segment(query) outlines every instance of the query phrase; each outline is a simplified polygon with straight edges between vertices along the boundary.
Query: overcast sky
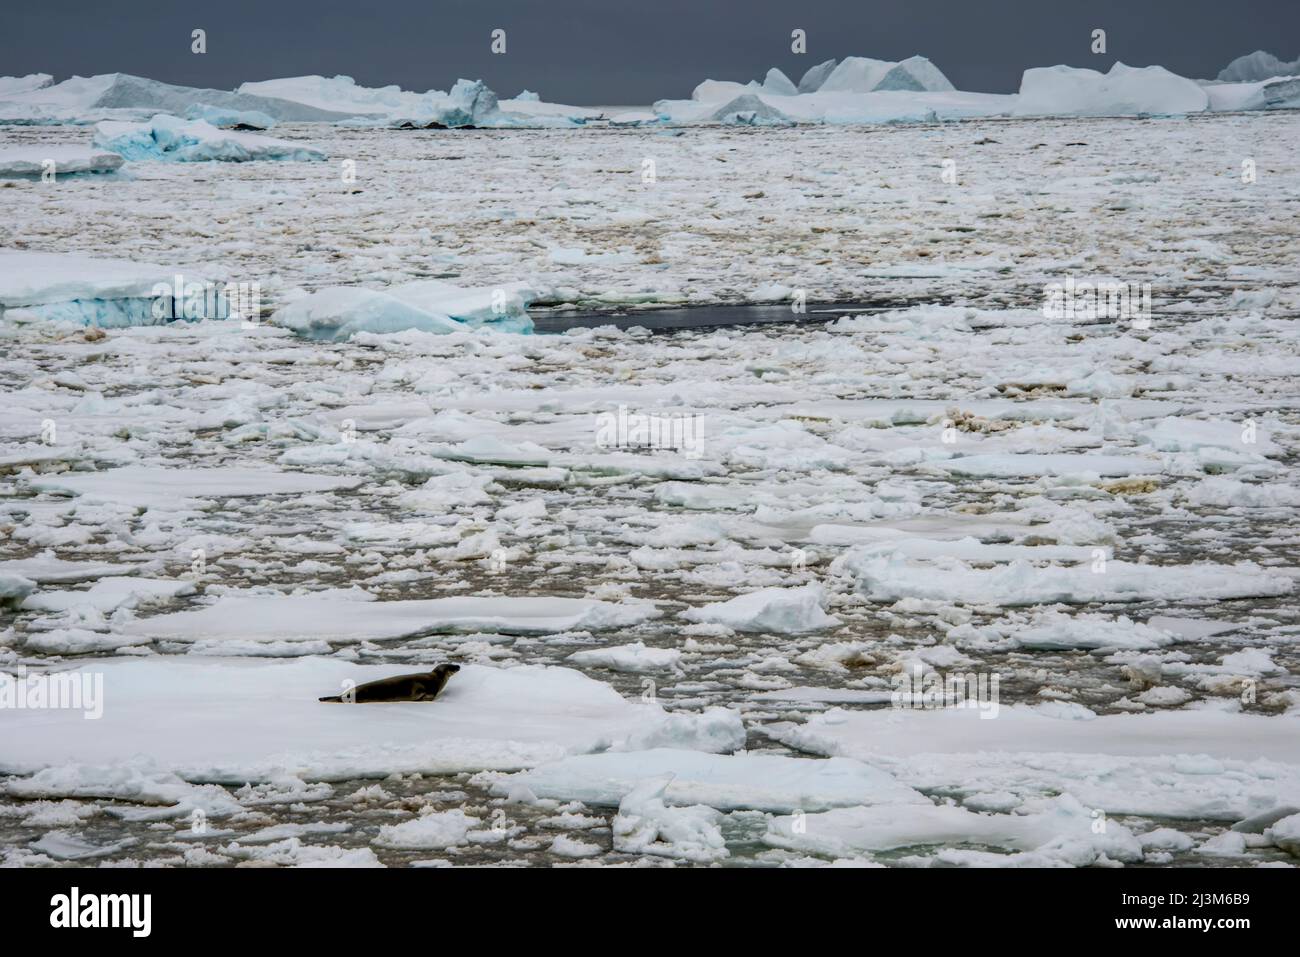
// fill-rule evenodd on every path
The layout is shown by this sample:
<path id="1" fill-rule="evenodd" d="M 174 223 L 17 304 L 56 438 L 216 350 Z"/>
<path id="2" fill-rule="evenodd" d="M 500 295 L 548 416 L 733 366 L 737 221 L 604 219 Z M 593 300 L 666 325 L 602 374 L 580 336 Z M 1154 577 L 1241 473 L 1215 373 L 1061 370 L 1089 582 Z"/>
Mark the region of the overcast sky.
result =
<path id="1" fill-rule="evenodd" d="M 803 70 L 827 58 L 860 55 L 895 60 L 917 53 L 930 57 L 959 89 L 1013 93 L 1024 68 L 1062 63 L 1106 69 L 1117 59 L 1132 65 L 1161 64 L 1182 75 L 1211 79 L 1231 58 L 1262 48 L 1289 60 L 1300 54 L 1300 3 L 1295 0 L 765 0 L 208 0 L 118 0 L 34 0 L 6 4 L 0 42 L 0 76 L 46 71 L 59 78 L 124 71 L 185 85 L 230 89 L 244 81 L 305 74 L 348 74 L 366 86 L 394 84 L 419 91 L 448 88 L 458 77 L 481 78 L 504 97 L 529 87 L 548 100 L 578 104 L 644 104 L 663 97 L 686 97 L 703 78 L 749 80 L 778 65 L 797 82 Z M 808 53 L 792 54 L 789 35 L 797 27 L 807 32 Z M 495 27 L 506 30 L 506 54 L 492 54 L 489 35 Z M 207 54 L 191 54 L 191 30 L 207 30 Z M 1090 52 L 1092 29 L 1107 30 L 1107 54 Z"/>

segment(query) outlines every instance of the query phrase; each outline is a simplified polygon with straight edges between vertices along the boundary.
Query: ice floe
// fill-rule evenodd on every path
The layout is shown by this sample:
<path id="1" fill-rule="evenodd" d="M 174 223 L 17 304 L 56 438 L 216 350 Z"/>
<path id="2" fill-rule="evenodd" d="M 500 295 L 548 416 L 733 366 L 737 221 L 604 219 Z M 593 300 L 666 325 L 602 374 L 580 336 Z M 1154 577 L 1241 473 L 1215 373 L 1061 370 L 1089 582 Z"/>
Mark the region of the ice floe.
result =
<path id="1" fill-rule="evenodd" d="M 1162 566 L 1116 561 L 1073 565 L 1036 567 L 1027 561 L 1015 561 L 1005 566 L 982 569 L 957 560 L 932 563 L 912 562 L 898 556 L 879 556 L 872 550 L 860 552 L 852 550 L 837 559 L 833 569 L 853 576 L 862 594 L 878 601 L 908 598 L 937 599 L 974 604 L 1014 606 L 1061 602 L 1068 603 L 1224 598 L 1288 595 L 1296 589 L 1294 580 L 1247 562 L 1229 566 L 1198 564 Z"/>
<path id="2" fill-rule="evenodd" d="M 690 621 L 718 624 L 740 631 L 760 631 L 781 634 L 792 634 L 822 629 L 839 625 L 839 620 L 825 613 L 822 606 L 825 599 L 824 591 L 818 584 L 795 588 L 768 588 L 738 596 L 725 602 L 713 603 L 689 609 L 682 616 Z"/>
<path id="3" fill-rule="evenodd" d="M 347 339 L 359 333 L 389 333 L 407 331 L 445 333 L 470 328 L 489 327 L 500 332 L 529 333 L 534 326 L 526 311 L 530 290 L 519 285 L 489 289 L 464 289 L 438 280 L 422 280 L 377 290 L 348 287 L 333 287 L 306 295 L 289 303 L 274 314 L 273 322 L 308 338 L 333 341 Z"/>
<path id="4" fill-rule="evenodd" d="M 226 596 L 203 608 L 138 619 L 121 629 L 129 636 L 184 642 L 218 643 L 227 641 L 328 642 L 343 643 L 392 639 L 439 632 L 498 631 L 515 634 L 542 634 L 586 629 L 599 630 L 632 626 L 659 615 L 653 603 L 641 602 L 624 604 L 562 597 L 458 597 L 371 602 L 308 595 L 280 597 Z"/>
<path id="5" fill-rule="evenodd" d="M 658 705 L 629 702 L 608 686 L 569 669 L 523 666 L 507 669 L 465 665 L 434 702 L 331 706 L 316 701 L 322 695 L 336 692 L 348 681 L 358 683 L 410 670 L 315 657 L 284 662 L 156 657 L 148 660 L 102 660 L 90 670 L 102 676 L 105 707 L 101 718 L 88 722 L 80 711 L 17 710 L 6 719 L 12 738 L 0 758 L 5 773 L 31 774 L 49 768 L 140 763 L 194 782 L 218 782 L 239 785 L 289 773 L 312 781 L 385 776 L 391 773 L 515 770 L 578 753 L 663 746 L 733 750 L 743 738 L 737 714 L 718 708 L 698 715 L 665 713 Z M 47 777 L 42 790 L 52 794 L 55 785 Z"/>
<path id="6" fill-rule="evenodd" d="M 834 807 L 888 805 L 896 807 L 929 803 L 923 796 L 870 765 L 849 759 L 815 760 L 754 751 L 728 755 L 668 749 L 582 755 L 551 762 L 493 782 L 492 792 L 504 795 L 522 785 L 538 797 L 580 801 L 596 806 L 617 806 L 642 780 L 672 775 L 672 780 L 659 795 L 667 804 L 679 806 L 700 804 L 721 810 L 750 809 L 786 813 L 796 810 L 815 811 Z"/>
<path id="7" fill-rule="evenodd" d="M 1021 799 L 1066 791 L 1086 805 L 1113 814 L 1236 820 L 1294 798 L 1300 783 L 1300 741 L 1293 719 L 1207 710 L 1180 710 L 1143 714 L 1098 716 L 1078 707 L 1059 716 L 1042 709 L 1015 705 L 1001 707 L 995 719 L 985 721 L 979 709 L 829 711 L 798 726 L 771 726 L 768 732 L 783 742 L 812 753 L 857 758 L 892 772 L 900 782 L 925 791 L 958 788 L 964 795 L 1007 790 Z"/>
<path id="8" fill-rule="evenodd" d="M 815 814 L 777 818 L 770 823 L 763 839 L 773 846 L 843 858 L 867 853 L 945 844 L 973 844 L 1019 852 L 1011 855 L 949 853 L 938 858 L 941 862 L 956 864 L 1059 866 L 1064 863 L 1077 866 L 1142 860 L 1142 847 L 1128 828 L 1111 821 L 1103 831 L 1093 827 L 1096 819 L 1089 809 L 1066 796 L 1023 814 L 981 814 L 955 806 L 841 808 Z"/>
<path id="9" fill-rule="evenodd" d="M 362 480 L 356 477 L 323 475 L 263 467 L 235 466 L 183 469 L 141 465 L 131 465 L 97 472 L 66 472 L 29 478 L 28 483 L 34 490 L 63 492 L 93 501 L 111 502 L 140 507 L 160 505 L 174 509 L 200 507 L 203 502 L 218 498 L 298 494 L 356 487 Z"/>

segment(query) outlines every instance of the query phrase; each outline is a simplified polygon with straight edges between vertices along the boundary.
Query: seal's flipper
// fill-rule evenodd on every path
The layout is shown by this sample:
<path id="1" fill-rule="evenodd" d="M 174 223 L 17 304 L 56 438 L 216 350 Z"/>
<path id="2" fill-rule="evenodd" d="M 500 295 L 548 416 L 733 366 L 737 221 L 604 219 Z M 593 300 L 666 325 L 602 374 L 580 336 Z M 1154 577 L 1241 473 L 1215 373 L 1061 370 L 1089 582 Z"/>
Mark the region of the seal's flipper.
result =
<path id="1" fill-rule="evenodd" d="M 332 696 L 322 697 L 318 699 L 319 702 L 323 702 L 342 703 L 342 696 L 336 696 Z"/>

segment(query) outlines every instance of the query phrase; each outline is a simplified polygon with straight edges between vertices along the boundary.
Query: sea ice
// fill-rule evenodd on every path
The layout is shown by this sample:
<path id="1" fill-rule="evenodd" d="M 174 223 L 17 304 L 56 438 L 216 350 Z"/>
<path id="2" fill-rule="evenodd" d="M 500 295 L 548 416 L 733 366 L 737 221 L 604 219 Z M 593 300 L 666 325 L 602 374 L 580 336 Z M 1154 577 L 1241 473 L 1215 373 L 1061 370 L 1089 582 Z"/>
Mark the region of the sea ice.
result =
<path id="1" fill-rule="evenodd" d="M 500 332 L 527 333 L 532 331 L 532 322 L 525 309 L 532 293 L 526 285 L 517 283 L 492 289 L 466 289 L 436 280 L 421 280 L 377 290 L 352 287 L 331 287 L 302 296 L 278 310 L 273 317 L 274 323 L 309 338 L 330 341 L 341 341 L 360 333 L 384 334 L 412 330 L 421 332 L 444 333 L 487 326 Z"/>
<path id="2" fill-rule="evenodd" d="M 681 614 L 688 621 L 720 624 L 737 631 L 755 631 L 782 634 L 794 634 L 838 626 L 841 621 L 823 612 L 825 593 L 821 585 L 812 584 L 796 588 L 768 588 L 735 597 L 727 601 L 709 604 L 689 609 Z"/>
<path id="3" fill-rule="evenodd" d="M 233 466 L 202 468 L 168 468 L 156 466 L 132 465 L 96 472 L 68 472 L 30 477 L 27 481 L 34 490 L 66 492 L 92 501 L 115 502 L 144 508 L 161 506 L 171 508 L 214 507 L 210 500 L 218 498 L 296 494 L 353 488 L 362 483 L 360 478 L 322 475 L 254 466 Z"/>
<path id="4" fill-rule="evenodd" d="M 619 851 L 683 859 L 700 863 L 720 860 L 730 856 L 720 829 L 722 813 L 702 805 L 679 807 L 665 804 L 664 793 L 672 778 L 672 774 L 643 780 L 624 796 L 612 824 L 614 849 Z"/>
<path id="5" fill-rule="evenodd" d="M 854 576 L 860 593 L 876 601 L 922 598 L 979 605 L 1007 606 L 1070 603 L 1258 597 L 1291 594 L 1296 584 L 1289 578 L 1247 562 L 1229 566 L 1197 564 L 1163 566 L 1116 561 L 1073 565 L 1036 567 L 1025 560 L 989 569 L 973 568 L 962 561 L 911 562 L 899 556 L 879 556 L 870 548 L 864 552 L 853 548 L 835 560 L 831 571 Z"/>
<path id="6" fill-rule="evenodd" d="M 582 630 L 602 630 L 634 626 L 657 616 L 658 610 L 649 602 L 619 604 L 594 600 L 557 597 L 453 597 L 372 602 L 306 595 L 283 597 L 223 596 L 207 607 L 135 620 L 121 629 L 125 635 L 184 642 L 261 641 L 328 641 L 338 643 L 384 640 L 441 632 L 499 632 L 513 634 L 543 634 Z"/>
<path id="7" fill-rule="evenodd" d="M 538 797 L 580 801 L 596 806 L 616 806 L 643 779 L 672 775 L 672 781 L 659 796 L 670 805 L 704 805 L 724 811 L 750 809 L 787 813 L 797 810 L 814 811 L 843 806 L 891 805 L 896 807 L 929 803 L 923 796 L 873 766 L 849 759 L 807 759 L 754 751 L 731 755 L 669 749 L 582 755 L 548 763 L 494 782 L 492 792 L 503 795 L 522 784 Z"/>
<path id="8" fill-rule="evenodd" d="M 1236 820 L 1294 798 L 1300 785 L 1300 742 L 1294 719 L 1193 709 L 1099 716 L 1078 708 L 1063 716 L 1024 705 L 1002 705 L 994 720 L 984 720 L 978 708 L 829 711 L 799 725 L 769 726 L 769 734 L 784 743 L 810 753 L 858 758 L 890 772 L 901 782 L 924 791 L 958 788 L 965 794 L 1006 790 L 1023 797 L 1064 792 L 1109 814 L 1127 813 L 1158 817 Z"/>
<path id="9" fill-rule="evenodd" d="M 659 705 L 629 702 L 608 686 L 569 669 L 524 666 L 502 669 L 466 664 L 432 703 L 322 704 L 316 700 L 345 686 L 412 670 L 411 666 L 359 665 L 338 659 L 312 658 L 277 661 L 166 656 L 136 660 L 100 659 L 92 670 L 103 677 L 104 712 L 98 720 L 86 720 L 76 709 L 10 711 L 0 772 L 23 775 L 58 766 L 85 767 L 147 759 L 155 770 L 173 772 L 188 781 L 235 784 L 272 780 L 287 773 L 306 780 L 340 780 L 394 773 L 517 770 L 570 755 L 626 746 L 639 749 L 648 738 L 667 738 L 675 748 L 736 748 L 743 739 L 737 714 L 718 708 L 700 715 L 668 714 Z"/>

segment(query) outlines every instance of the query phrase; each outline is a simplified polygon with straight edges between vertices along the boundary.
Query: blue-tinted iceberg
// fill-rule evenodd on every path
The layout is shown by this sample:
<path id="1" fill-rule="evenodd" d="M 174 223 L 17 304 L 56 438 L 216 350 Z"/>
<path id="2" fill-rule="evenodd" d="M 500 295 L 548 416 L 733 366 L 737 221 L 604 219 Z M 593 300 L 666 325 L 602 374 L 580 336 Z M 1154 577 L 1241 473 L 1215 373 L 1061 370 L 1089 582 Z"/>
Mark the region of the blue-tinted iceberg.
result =
<path id="1" fill-rule="evenodd" d="M 317 161 L 326 159 L 320 151 L 295 143 L 247 132 L 220 129 L 202 120 L 185 120 L 160 113 L 145 123 L 107 121 L 96 124 L 94 145 L 119 153 L 128 160 L 164 160 L 180 162 L 211 161 L 239 162 L 261 160 Z"/>
<path id="2" fill-rule="evenodd" d="M 198 298 L 206 299 L 206 292 L 216 287 L 199 276 L 185 275 L 178 284 L 177 269 L 155 264 L 87 257 L 83 255 L 0 249 L 0 321 L 54 320 L 108 328 L 165 323 L 176 316 L 173 293 L 177 287 L 193 290 Z M 204 318 L 202 310 L 196 310 L 195 318 Z"/>

